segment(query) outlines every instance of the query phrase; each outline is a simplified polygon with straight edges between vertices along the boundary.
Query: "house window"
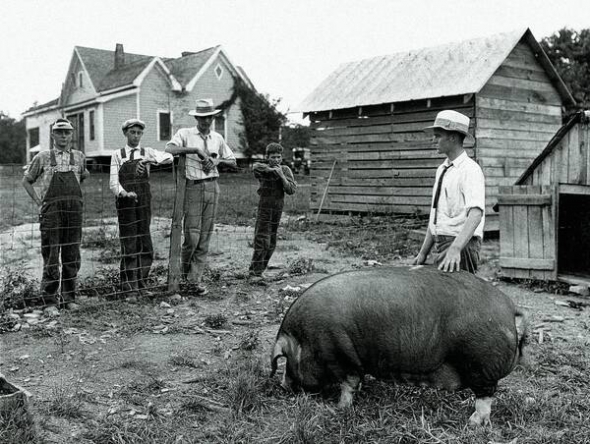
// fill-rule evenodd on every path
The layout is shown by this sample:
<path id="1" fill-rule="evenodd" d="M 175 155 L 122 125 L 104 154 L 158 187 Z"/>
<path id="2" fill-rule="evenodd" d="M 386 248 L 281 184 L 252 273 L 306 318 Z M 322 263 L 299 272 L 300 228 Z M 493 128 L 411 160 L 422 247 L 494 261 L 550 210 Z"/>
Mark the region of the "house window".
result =
<path id="1" fill-rule="evenodd" d="M 89 110 L 89 139 L 91 140 L 95 140 L 95 111 L 91 110 L 90 112 Z"/>
<path id="2" fill-rule="evenodd" d="M 226 139 L 226 120 L 225 113 L 222 113 L 215 117 L 213 129 L 220 134 Z"/>
<path id="3" fill-rule="evenodd" d="M 84 112 L 81 113 L 68 115 L 65 117 L 72 122 L 74 129 L 73 136 L 72 140 L 74 149 L 84 151 L 84 141 L 85 143 L 84 134 Z"/>
<path id="4" fill-rule="evenodd" d="M 28 130 L 29 148 L 33 148 L 40 144 L 40 134 L 38 126 L 37 128 L 32 128 Z"/>
<path id="5" fill-rule="evenodd" d="M 78 85 L 81 89 L 84 85 L 83 84 L 83 72 L 79 72 L 78 75 Z"/>
<path id="6" fill-rule="evenodd" d="M 167 141 L 171 139 L 171 113 L 168 111 L 158 111 L 158 140 L 163 141 Z"/>
<path id="7" fill-rule="evenodd" d="M 214 70 L 216 75 L 218 79 L 222 79 L 221 78 L 223 74 L 223 69 L 219 63 Z"/>

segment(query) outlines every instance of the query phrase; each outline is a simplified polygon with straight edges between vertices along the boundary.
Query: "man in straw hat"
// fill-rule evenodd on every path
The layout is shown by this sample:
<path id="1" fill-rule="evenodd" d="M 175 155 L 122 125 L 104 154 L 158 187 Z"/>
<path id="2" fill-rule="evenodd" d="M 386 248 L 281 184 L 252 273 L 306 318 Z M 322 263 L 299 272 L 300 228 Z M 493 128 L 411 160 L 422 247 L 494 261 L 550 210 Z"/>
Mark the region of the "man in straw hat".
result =
<path id="1" fill-rule="evenodd" d="M 423 264 L 434 245 L 436 254 L 435 263 L 440 270 L 452 272 L 461 269 L 474 273 L 477 271 L 485 218 L 485 185 L 483 173 L 479 165 L 468 156 L 463 147 L 464 141 L 474 141 L 469 131 L 469 117 L 450 109 L 438 113 L 433 126 L 425 127 L 425 131 L 432 131 L 434 142 L 439 153 L 444 154 L 447 158 L 437 169 L 428 229 L 422 246 L 419 253 L 413 261 L 413 264 Z"/>
<path id="2" fill-rule="evenodd" d="M 80 184 L 89 174 L 86 168 L 86 159 L 83 153 L 71 147 L 74 127 L 68 119 L 60 118 L 53 123 L 51 135 L 54 145 L 50 150 L 40 152 L 33 158 L 29 167 L 25 172 L 22 184 L 39 209 L 39 214 L 41 237 L 41 252 L 43 260 L 42 289 L 41 297 L 48 310 L 57 313 L 58 306 L 75 310 L 76 277 L 81 265 L 80 247 L 82 230 L 82 194 Z M 38 194 L 33 185 L 37 181 L 40 185 Z M 61 288 L 61 298 L 58 292 Z"/>
<path id="3" fill-rule="evenodd" d="M 186 154 L 186 192 L 184 206 L 184 239 L 181 252 L 182 274 L 188 281 L 197 284 L 197 294 L 203 295 L 208 292 L 206 288 L 202 283 L 202 277 L 206 264 L 210 238 L 214 227 L 214 220 L 218 201 L 219 191 L 217 180 L 219 173 L 217 167 L 222 164 L 233 167 L 237 166 L 234 154 L 221 135 L 211 129 L 214 116 L 223 111 L 214 107 L 212 99 L 198 99 L 196 103 L 196 109 L 189 112 L 197 121 L 197 127 L 180 129 L 166 145 L 166 151 L 174 155 Z"/>

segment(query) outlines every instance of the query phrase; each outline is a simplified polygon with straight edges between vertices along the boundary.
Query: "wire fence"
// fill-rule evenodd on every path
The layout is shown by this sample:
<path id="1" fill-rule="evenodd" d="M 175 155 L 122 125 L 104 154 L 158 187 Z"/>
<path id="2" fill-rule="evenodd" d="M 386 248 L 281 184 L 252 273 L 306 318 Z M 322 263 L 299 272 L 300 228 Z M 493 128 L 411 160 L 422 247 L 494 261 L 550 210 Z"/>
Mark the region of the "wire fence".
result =
<path id="1" fill-rule="evenodd" d="M 119 286 L 119 267 L 121 259 L 120 233 L 115 196 L 109 190 L 109 173 L 93 171 L 88 179 L 82 183 L 83 200 L 81 254 L 81 267 L 78 275 L 80 293 L 116 296 Z M 5 165 L 1 167 L 0 182 L 0 264 L 5 274 L 17 270 L 21 278 L 40 279 L 43 267 L 39 218 L 39 210 L 22 185 L 24 170 L 23 165 Z M 215 229 L 210 246 L 210 253 L 214 256 L 223 251 L 225 259 L 247 268 L 252 252 L 252 244 L 259 197 L 257 193 L 258 182 L 250 171 L 243 170 L 237 173 L 222 173 L 218 181 L 220 190 Z M 151 199 L 151 219 L 150 232 L 153 243 L 153 259 L 150 286 L 162 289 L 166 281 L 169 256 L 171 220 L 175 196 L 174 174 L 170 168 L 152 169 L 150 177 Z M 281 230 L 286 230 L 293 216 L 305 215 L 309 207 L 309 179 L 297 176 L 301 183 L 295 196 L 285 196 L 284 213 Z M 93 170 L 108 171 L 108 165 L 99 165 Z"/>

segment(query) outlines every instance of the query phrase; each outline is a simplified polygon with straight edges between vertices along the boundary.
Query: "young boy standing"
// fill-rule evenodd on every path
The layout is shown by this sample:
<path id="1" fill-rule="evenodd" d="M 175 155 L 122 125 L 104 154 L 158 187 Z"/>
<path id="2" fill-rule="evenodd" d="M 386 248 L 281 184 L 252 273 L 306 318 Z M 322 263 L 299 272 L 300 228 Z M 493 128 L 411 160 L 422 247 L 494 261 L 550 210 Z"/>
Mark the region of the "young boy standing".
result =
<path id="1" fill-rule="evenodd" d="M 151 194 L 149 180 L 149 165 L 160 165 L 173 163 L 173 155 L 147 147 L 141 147 L 140 143 L 145 127 L 145 123 L 138 119 L 129 119 L 123 123 L 122 130 L 127 140 L 126 147 L 114 151 L 111 158 L 110 177 L 110 188 L 116 198 L 116 204 L 122 253 L 120 267 L 121 290 L 129 297 L 143 295 L 148 296 L 152 294 L 146 289 L 146 283 L 153 260 L 153 248 L 150 231 L 151 215 Z"/>
<path id="2" fill-rule="evenodd" d="M 249 271 L 251 276 L 260 277 L 267 266 L 276 246 L 278 229 L 283 209 L 285 193 L 289 195 L 293 195 L 297 187 L 291 169 L 287 166 L 281 165 L 283 148 L 279 143 L 270 143 L 266 148 L 266 156 L 268 164 L 256 162 L 253 166 L 254 175 L 259 181 L 258 193 L 260 197 L 255 230 L 254 251 Z"/>

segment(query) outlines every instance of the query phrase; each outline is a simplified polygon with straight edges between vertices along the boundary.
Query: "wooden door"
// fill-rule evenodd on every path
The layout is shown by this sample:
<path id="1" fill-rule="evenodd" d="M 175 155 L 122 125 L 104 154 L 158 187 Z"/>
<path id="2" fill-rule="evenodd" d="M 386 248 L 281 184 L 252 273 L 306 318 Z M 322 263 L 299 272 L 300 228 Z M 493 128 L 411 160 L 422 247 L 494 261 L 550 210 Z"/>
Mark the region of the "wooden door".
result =
<path id="1" fill-rule="evenodd" d="M 557 280 L 556 248 L 556 210 L 558 198 L 555 186 L 506 186 L 500 187 L 500 194 L 498 200 L 500 211 L 500 266 L 503 275 L 507 277 L 552 280 Z"/>

